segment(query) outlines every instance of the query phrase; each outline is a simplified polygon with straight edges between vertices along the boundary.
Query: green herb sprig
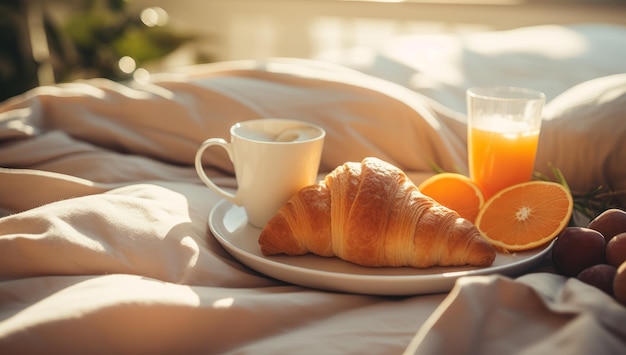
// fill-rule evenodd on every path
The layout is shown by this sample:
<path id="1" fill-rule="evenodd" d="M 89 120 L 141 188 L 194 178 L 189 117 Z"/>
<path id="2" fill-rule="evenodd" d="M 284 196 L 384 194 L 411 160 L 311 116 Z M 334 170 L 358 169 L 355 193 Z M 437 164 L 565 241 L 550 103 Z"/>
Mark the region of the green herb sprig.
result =
<path id="1" fill-rule="evenodd" d="M 547 181 L 553 181 L 561 184 L 567 188 L 570 192 L 574 201 L 574 209 L 583 216 L 591 220 L 604 211 L 611 208 L 619 208 L 618 195 L 626 195 L 626 190 L 618 191 L 614 191 L 603 185 L 601 185 L 586 192 L 572 191 L 560 169 L 550 165 L 550 168 L 554 177 L 552 178 L 544 174 L 537 172 L 533 173 L 536 179 Z"/>

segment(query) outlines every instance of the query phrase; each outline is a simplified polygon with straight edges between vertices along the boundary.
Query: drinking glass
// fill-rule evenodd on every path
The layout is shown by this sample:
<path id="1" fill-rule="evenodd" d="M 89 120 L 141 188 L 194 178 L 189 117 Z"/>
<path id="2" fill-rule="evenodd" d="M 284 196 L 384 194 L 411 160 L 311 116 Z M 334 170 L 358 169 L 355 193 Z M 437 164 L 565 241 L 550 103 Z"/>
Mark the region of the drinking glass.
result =
<path id="1" fill-rule="evenodd" d="M 509 186 L 527 181 L 532 178 L 537 150 L 542 119 L 542 110 L 545 100 L 545 95 L 540 92 L 524 88 L 494 86 L 496 87 L 476 87 L 467 89 L 468 128 L 468 159 L 470 178 L 481 188 L 486 200 L 499 191 Z"/>

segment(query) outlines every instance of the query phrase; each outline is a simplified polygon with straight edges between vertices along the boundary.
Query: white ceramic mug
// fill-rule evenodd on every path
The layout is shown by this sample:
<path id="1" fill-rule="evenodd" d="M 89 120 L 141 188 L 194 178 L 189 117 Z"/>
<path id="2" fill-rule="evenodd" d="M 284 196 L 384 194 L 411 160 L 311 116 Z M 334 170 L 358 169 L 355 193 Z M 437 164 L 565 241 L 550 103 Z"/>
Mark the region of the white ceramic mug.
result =
<path id="1" fill-rule="evenodd" d="M 223 198 L 244 209 L 250 224 L 262 229 L 266 224 L 289 199 L 302 188 L 316 182 L 326 132 L 319 126 L 303 121 L 275 118 L 267 118 L 240 122 L 230 128 L 231 139 L 230 143 L 221 138 L 209 138 L 200 145 L 195 156 L 195 167 L 200 179 L 212 190 Z M 224 190 L 218 186 L 205 174 L 202 163 L 203 152 L 211 146 L 219 146 L 225 150 L 233 164 L 238 188 L 234 194 Z"/>

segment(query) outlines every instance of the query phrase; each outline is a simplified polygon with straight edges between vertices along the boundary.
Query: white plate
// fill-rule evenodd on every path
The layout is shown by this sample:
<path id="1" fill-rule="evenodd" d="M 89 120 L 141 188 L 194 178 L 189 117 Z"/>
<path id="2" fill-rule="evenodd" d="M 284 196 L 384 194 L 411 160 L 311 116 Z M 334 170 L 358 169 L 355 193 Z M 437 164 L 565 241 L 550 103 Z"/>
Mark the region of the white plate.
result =
<path id="1" fill-rule="evenodd" d="M 244 210 L 222 199 L 214 206 L 209 217 L 209 226 L 218 242 L 234 257 L 247 266 L 268 276 L 290 283 L 308 287 L 333 291 L 377 295 L 412 295 L 445 292 L 449 291 L 458 277 L 473 275 L 499 274 L 515 276 L 540 263 L 552 245 L 529 251 L 506 255 L 498 253 L 492 266 L 483 268 L 471 267 L 436 267 L 421 269 L 407 267 L 395 268 L 373 268 L 360 266 L 335 258 L 327 258 L 313 255 L 264 257 L 257 242 L 261 230 L 248 224 Z"/>

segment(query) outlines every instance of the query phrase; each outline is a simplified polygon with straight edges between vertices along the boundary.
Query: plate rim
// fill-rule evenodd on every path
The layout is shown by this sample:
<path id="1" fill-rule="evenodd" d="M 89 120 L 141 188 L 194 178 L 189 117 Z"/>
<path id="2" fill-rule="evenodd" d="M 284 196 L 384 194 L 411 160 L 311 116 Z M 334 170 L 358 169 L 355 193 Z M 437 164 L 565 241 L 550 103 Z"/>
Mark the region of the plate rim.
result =
<path id="1" fill-rule="evenodd" d="M 356 274 L 339 271 L 335 272 L 308 268 L 303 266 L 298 266 L 281 262 L 273 257 L 266 257 L 255 254 L 238 246 L 221 231 L 215 224 L 224 222 L 223 220 L 229 210 L 233 208 L 241 208 L 222 198 L 211 209 L 208 219 L 208 224 L 212 235 L 229 254 L 244 265 L 262 274 L 291 284 L 327 290 L 362 294 L 381 295 L 414 295 L 432 293 L 448 292 L 459 277 L 470 276 L 484 276 L 497 274 L 506 276 L 519 275 L 523 272 L 516 272 L 516 270 L 522 269 L 526 270 L 540 263 L 542 259 L 551 249 L 555 240 L 545 245 L 526 253 L 536 251 L 527 257 L 507 264 L 485 267 L 475 267 L 467 266 L 470 270 L 454 270 L 449 272 L 413 275 L 407 274 Z M 262 272 L 256 264 L 264 265 L 269 268 L 276 268 L 310 276 L 331 278 L 354 282 L 373 282 L 385 284 L 393 283 L 426 282 L 453 283 L 439 290 L 432 289 L 432 292 L 419 292 L 425 287 L 415 287 L 416 292 L 404 291 L 400 292 L 386 291 L 382 290 L 378 292 L 362 292 L 369 287 L 350 287 L 310 286 L 321 283 L 312 281 L 306 282 L 294 282 L 283 277 L 277 277 L 275 273 L 267 273 L 264 267 Z M 370 270 L 378 269 L 351 264 L 352 266 Z M 296 256 L 290 256 L 282 255 L 278 257 L 298 258 Z M 261 229 L 248 225 L 261 233 Z M 223 215 L 219 215 L 221 210 L 225 210 Z M 249 260 L 241 260 L 241 255 Z M 323 257 L 317 256 L 323 262 Z M 221 221 L 214 221 L 220 217 Z"/>

